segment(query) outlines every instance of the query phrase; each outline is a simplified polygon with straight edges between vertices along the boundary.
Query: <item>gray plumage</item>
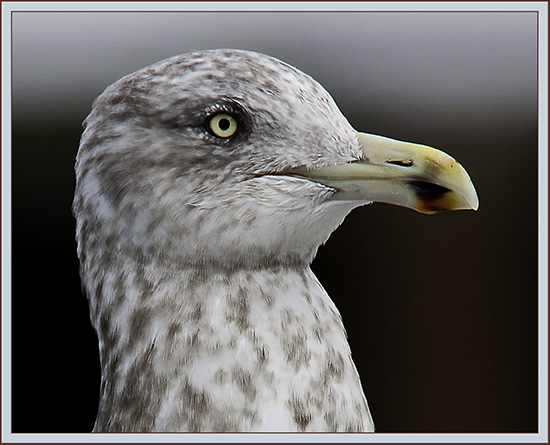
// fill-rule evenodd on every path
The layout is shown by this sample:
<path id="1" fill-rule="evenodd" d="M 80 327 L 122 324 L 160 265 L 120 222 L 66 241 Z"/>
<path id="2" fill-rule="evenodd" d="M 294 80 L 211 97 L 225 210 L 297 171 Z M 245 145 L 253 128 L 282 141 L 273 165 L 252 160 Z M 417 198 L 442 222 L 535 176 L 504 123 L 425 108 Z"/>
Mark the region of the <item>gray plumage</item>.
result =
<path id="1" fill-rule="evenodd" d="M 368 203 L 370 199 L 338 200 L 338 189 L 288 173 L 298 168 L 316 169 L 366 160 L 356 134 L 327 92 L 315 80 L 277 59 L 250 52 L 231 50 L 211 50 L 174 57 L 138 71 L 112 84 L 97 98 L 86 120 L 76 164 L 77 183 L 73 209 L 77 220 L 77 239 L 83 285 L 89 300 L 92 323 L 98 334 L 102 373 L 100 404 L 94 432 L 164 431 L 373 431 L 373 425 L 338 311 L 309 268 L 318 248 L 354 207 Z M 238 131 L 228 139 L 217 136 L 208 129 L 209 118 L 224 112 L 238 121 Z"/>
<path id="2" fill-rule="evenodd" d="M 347 162 L 361 156 L 353 131 L 326 91 L 307 75 L 273 58 L 245 51 L 215 50 L 174 57 L 127 76 L 106 89 L 95 102 L 86 122 L 76 165 L 77 183 L 74 205 L 82 280 L 90 302 L 91 318 L 99 337 L 102 372 L 101 399 L 95 431 L 364 431 L 372 426 L 362 389 L 349 352 L 339 314 L 308 268 L 317 248 L 355 205 L 331 202 L 332 188 L 279 174 L 290 168 Z M 233 140 L 220 140 L 205 130 L 205 117 L 218 110 L 236 112 L 241 118 L 241 133 Z"/>

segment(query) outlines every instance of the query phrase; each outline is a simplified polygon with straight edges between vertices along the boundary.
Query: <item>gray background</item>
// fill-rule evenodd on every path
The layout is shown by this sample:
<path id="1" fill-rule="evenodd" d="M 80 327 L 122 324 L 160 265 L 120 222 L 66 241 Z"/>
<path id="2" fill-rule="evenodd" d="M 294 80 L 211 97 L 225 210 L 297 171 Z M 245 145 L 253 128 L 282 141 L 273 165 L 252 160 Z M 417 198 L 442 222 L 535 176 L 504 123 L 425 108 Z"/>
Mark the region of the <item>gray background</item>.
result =
<path id="1" fill-rule="evenodd" d="M 320 251 L 312 267 L 342 312 L 353 353 L 378 431 L 389 432 L 522 432 L 537 429 L 537 13 L 398 13 L 17 13 L 13 15 L 13 432 L 71 432 L 92 430 L 99 388 L 99 369 L 96 339 L 89 323 L 86 298 L 81 294 L 70 207 L 74 188 L 73 165 L 83 120 L 93 99 L 111 82 L 150 63 L 192 50 L 224 47 L 248 49 L 270 54 L 300 68 L 326 86 L 355 129 L 435 146 L 453 155 L 468 169 L 481 199 L 479 212 L 457 212 L 426 216 L 401 208 L 377 204 L 355 210 Z"/>

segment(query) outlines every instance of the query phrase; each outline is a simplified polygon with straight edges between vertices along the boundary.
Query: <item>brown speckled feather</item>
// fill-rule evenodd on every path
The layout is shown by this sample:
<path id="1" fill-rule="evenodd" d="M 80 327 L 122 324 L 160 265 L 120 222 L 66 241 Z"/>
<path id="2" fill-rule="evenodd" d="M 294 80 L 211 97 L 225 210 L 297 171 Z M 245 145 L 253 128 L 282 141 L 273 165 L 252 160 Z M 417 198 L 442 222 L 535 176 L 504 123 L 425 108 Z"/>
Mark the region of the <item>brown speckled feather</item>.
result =
<path id="1" fill-rule="evenodd" d="M 82 280 L 89 300 L 92 322 L 98 334 L 102 369 L 101 397 L 95 432 L 182 431 L 373 431 L 373 426 L 339 313 L 308 267 L 318 248 L 353 208 L 366 202 L 333 200 L 335 189 L 284 173 L 293 167 L 318 167 L 357 160 L 362 156 L 355 133 L 326 91 L 307 75 L 273 58 L 245 51 L 213 50 L 175 57 L 133 73 L 107 88 L 96 101 L 86 123 L 76 165 L 77 185 L 74 202 Z M 238 120 L 238 132 L 227 140 L 213 135 L 206 126 L 211 115 L 221 112 L 230 114 Z"/>

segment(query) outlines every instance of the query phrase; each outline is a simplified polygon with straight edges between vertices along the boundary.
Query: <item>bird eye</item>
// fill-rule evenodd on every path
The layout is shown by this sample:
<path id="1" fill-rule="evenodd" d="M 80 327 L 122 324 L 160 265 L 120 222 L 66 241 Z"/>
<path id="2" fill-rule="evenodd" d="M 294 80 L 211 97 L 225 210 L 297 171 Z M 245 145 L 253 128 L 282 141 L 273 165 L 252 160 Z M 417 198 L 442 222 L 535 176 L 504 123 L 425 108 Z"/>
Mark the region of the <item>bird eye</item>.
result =
<path id="1" fill-rule="evenodd" d="M 237 120 L 232 116 L 228 114 L 224 113 L 219 113 L 211 117 L 208 122 L 208 127 L 213 134 L 221 138 L 228 138 L 232 136 L 237 132 L 238 126 Z"/>

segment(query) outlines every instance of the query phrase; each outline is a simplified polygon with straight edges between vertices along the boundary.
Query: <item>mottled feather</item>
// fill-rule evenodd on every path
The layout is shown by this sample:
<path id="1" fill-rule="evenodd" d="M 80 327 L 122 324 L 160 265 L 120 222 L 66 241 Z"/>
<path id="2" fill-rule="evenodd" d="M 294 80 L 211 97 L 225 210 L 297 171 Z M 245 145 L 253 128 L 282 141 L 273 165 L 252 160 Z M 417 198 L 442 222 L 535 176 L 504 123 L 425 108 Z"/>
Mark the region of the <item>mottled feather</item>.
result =
<path id="1" fill-rule="evenodd" d="M 94 431 L 101 432 L 164 431 L 373 431 L 373 425 L 338 311 L 309 268 L 318 248 L 358 202 L 331 200 L 335 189 L 284 173 L 293 167 L 321 167 L 360 159 L 361 153 L 355 133 L 327 92 L 309 76 L 276 59 L 247 51 L 211 50 L 174 57 L 135 72 L 108 87 L 95 102 L 86 121 L 76 164 L 77 184 L 74 203 L 82 281 L 89 301 L 91 318 L 98 335 L 102 372 L 100 404 Z M 239 116 L 239 133 L 224 141 L 207 132 L 205 124 L 210 114 L 228 109 Z"/>

